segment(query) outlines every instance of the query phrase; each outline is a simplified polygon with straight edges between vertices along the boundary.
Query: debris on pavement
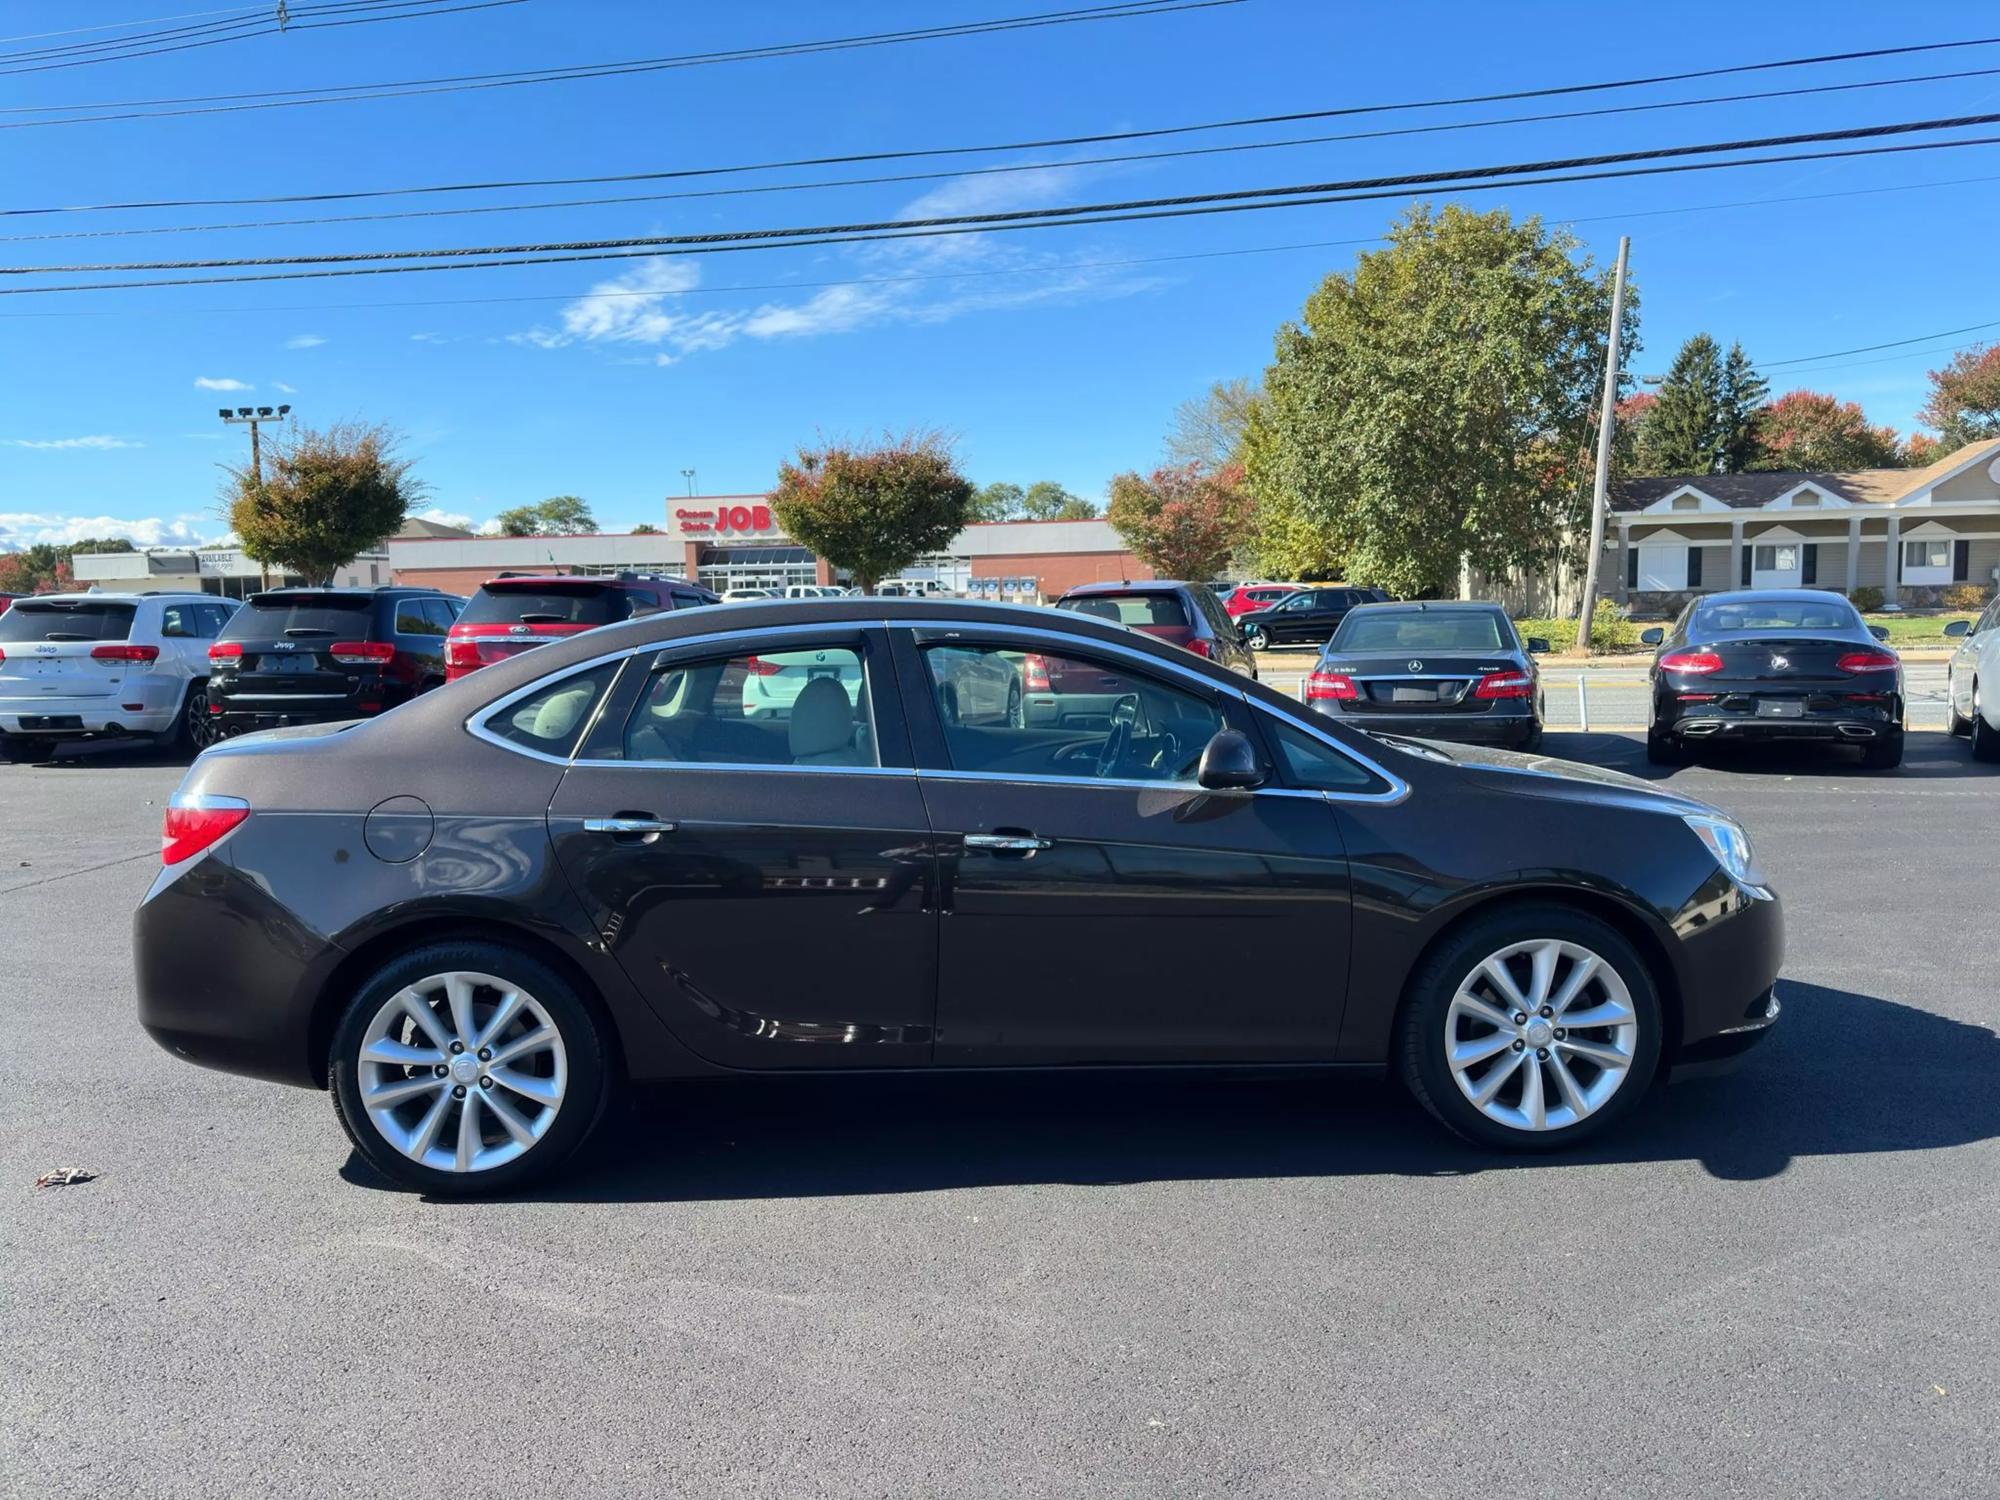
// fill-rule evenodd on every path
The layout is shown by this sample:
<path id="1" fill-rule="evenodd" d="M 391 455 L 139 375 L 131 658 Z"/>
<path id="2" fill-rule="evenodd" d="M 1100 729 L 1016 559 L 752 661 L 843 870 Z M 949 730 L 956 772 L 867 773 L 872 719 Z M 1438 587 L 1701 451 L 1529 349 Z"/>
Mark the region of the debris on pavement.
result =
<path id="1" fill-rule="evenodd" d="M 99 1174 L 93 1171 L 79 1167 L 70 1166 L 57 1168 L 43 1174 L 34 1181 L 36 1189 L 85 1183 L 96 1179 Z"/>

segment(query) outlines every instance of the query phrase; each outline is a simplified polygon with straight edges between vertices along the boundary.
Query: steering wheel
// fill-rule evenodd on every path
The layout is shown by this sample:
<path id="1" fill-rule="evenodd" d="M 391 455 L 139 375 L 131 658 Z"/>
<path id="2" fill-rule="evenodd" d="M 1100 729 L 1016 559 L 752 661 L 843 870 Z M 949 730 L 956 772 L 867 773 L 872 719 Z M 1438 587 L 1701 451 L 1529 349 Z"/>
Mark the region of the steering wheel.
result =
<path id="1" fill-rule="evenodd" d="M 1128 754 L 1138 710 L 1137 695 L 1127 694 L 1121 698 L 1113 709 L 1111 727 L 1099 755 L 1094 774 L 1099 778 L 1111 778 L 1122 767 Z"/>

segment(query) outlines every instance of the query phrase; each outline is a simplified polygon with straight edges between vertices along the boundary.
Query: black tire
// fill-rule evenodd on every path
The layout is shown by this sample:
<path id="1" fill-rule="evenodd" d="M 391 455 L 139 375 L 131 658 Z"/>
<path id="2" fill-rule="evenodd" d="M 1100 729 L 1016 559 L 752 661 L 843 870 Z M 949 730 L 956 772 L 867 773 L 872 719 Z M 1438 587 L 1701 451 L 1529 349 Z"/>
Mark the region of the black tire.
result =
<path id="1" fill-rule="evenodd" d="M 1948 686 L 1947 691 L 1947 731 L 1951 737 L 1965 737 L 1971 732 L 1972 721 L 1958 714 Z"/>
<path id="2" fill-rule="evenodd" d="M 515 949 L 481 940 L 435 943 L 401 954 L 376 971 L 352 999 L 334 1032 L 328 1069 L 336 1115 L 357 1152 L 386 1177 L 434 1195 L 460 1197 L 511 1192 L 559 1167 L 584 1141 L 604 1111 L 610 1085 L 605 1024 L 570 982 L 541 960 Z M 464 1172 L 441 1170 L 407 1156 L 380 1133 L 361 1101 L 360 1052 L 368 1027 L 378 1010 L 400 990 L 430 977 L 456 971 L 489 975 L 526 991 L 543 1008 L 561 1039 L 568 1075 L 556 1116 L 539 1140 L 513 1159 L 487 1169 Z"/>
<path id="3" fill-rule="evenodd" d="M 2000 761 L 2000 732 L 1996 731 L 1987 723 L 1975 684 L 1974 711 L 1971 721 L 1971 752 L 1976 759 L 1988 762 Z"/>
<path id="4" fill-rule="evenodd" d="M 1544 733 L 1543 726 L 1538 723 L 1533 725 L 1518 738 L 1514 748 L 1521 753 L 1534 753 L 1541 747 Z"/>
<path id="5" fill-rule="evenodd" d="M 190 682 L 178 711 L 174 728 L 158 736 L 158 742 L 163 749 L 176 754 L 197 755 L 215 740 L 209 721 L 206 679 L 197 679 Z"/>
<path id="6" fill-rule="evenodd" d="M 1024 709 L 1021 688 L 1018 679 L 1010 684 L 1005 713 L 1005 722 L 1008 727 L 1019 728 L 1024 726 Z"/>
<path id="7" fill-rule="evenodd" d="M 1653 976 L 1632 945 L 1608 923 L 1572 907 L 1539 903 L 1507 906 L 1474 918 L 1453 932 L 1425 956 L 1410 978 L 1395 1047 L 1395 1063 L 1412 1095 L 1444 1126 L 1467 1140 L 1501 1150 L 1533 1153 L 1561 1151 L 1606 1129 L 1635 1106 L 1651 1082 L 1658 1064 L 1662 1033 L 1661 1008 Z M 1448 1008 L 1461 980 L 1486 958 L 1513 943 L 1543 938 L 1556 939 L 1584 946 L 1615 970 L 1629 993 L 1639 1030 L 1633 1058 L 1622 1084 L 1594 1111 L 1572 1125 L 1536 1132 L 1505 1126 L 1489 1118 L 1463 1094 L 1446 1063 L 1444 1042 Z"/>
<path id="8" fill-rule="evenodd" d="M 1245 645 L 1253 652 L 1260 652 L 1270 649 L 1271 642 L 1265 627 L 1258 625 L 1251 625 L 1244 630 Z"/>
<path id="9" fill-rule="evenodd" d="M 1684 766 L 1690 763 L 1691 756 L 1684 742 L 1674 735 L 1657 733 L 1649 731 L 1646 743 L 1647 758 L 1650 764 L 1669 766 Z"/>
<path id="10" fill-rule="evenodd" d="M 1905 733 L 1899 729 L 1866 745 L 1862 754 L 1862 764 L 1866 769 L 1891 769 L 1901 765 L 1904 755 Z"/>
<path id="11" fill-rule="evenodd" d="M 30 737 L 16 736 L 0 736 L 0 759 L 9 764 L 17 764 L 29 762 L 37 756 L 37 742 Z"/>

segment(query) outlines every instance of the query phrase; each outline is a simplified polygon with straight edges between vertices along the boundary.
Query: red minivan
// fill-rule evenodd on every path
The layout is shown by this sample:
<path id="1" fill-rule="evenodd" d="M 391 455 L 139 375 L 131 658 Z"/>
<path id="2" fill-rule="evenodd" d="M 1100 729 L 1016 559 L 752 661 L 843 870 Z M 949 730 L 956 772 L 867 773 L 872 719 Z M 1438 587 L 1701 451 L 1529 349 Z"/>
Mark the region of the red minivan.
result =
<path id="1" fill-rule="evenodd" d="M 611 577 L 502 575 L 482 585 L 459 615 L 446 640 L 446 681 L 454 681 L 480 668 L 546 642 L 639 615 L 718 603 L 718 596 L 704 587 L 661 575 L 619 574 Z"/>

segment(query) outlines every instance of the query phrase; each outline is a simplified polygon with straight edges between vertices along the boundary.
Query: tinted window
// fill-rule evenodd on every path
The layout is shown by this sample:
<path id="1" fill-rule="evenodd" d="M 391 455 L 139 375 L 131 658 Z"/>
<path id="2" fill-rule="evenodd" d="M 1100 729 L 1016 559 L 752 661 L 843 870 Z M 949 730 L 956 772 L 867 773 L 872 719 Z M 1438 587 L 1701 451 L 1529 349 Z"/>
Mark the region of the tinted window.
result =
<path id="1" fill-rule="evenodd" d="M 204 604 L 199 607 L 203 624 L 203 635 L 213 637 L 224 628 L 234 612 L 231 607 L 219 604 Z"/>
<path id="2" fill-rule="evenodd" d="M 199 638 L 202 634 L 199 617 L 200 606 L 193 604 L 171 604 L 162 606 L 161 621 L 161 634 L 163 638 Z"/>
<path id="3" fill-rule="evenodd" d="M 670 591 L 673 609 L 683 609 L 699 607 L 709 604 L 712 600 L 707 596 L 691 590 L 674 589 Z"/>
<path id="4" fill-rule="evenodd" d="M 562 679 L 485 719 L 485 728 L 492 734 L 528 749 L 560 757 L 570 756 L 589 721 L 592 712 L 616 673 L 618 662 L 610 662 Z"/>
<path id="5" fill-rule="evenodd" d="M 452 600 L 435 597 L 421 601 L 425 615 L 432 622 L 434 633 L 444 636 L 455 621 L 458 612 Z"/>
<path id="6" fill-rule="evenodd" d="M 1126 594 L 1095 594 L 1062 600 L 1058 607 L 1128 626 L 1146 626 L 1189 627 L 1191 623 L 1186 606 L 1177 594 L 1163 593 Z"/>
<path id="7" fill-rule="evenodd" d="M 21 599 L 0 616 L 0 641 L 87 640 L 122 640 L 128 638 L 135 611 L 133 604 L 86 602 L 56 603 Z"/>
<path id="8" fill-rule="evenodd" d="M 431 600 L 412 597 L 398 600 L 396 604 L 395 629 L 398 634 L 425 636 L 436 636 L 444 633 L 429 607 Z"/>
<path id="9" fill-rule="evenodd" d="M 1263 720 L 1291 782 L 1305 789 L 1349 792 L 1377 788 L 1382 785 L 1375 776 L 1336 748 L 1275 716 L 1266 715 Z"/>
<path id="10" fill-rule="evenodd" d="M 1860 617 L 1845 600 L 1759 599 L 1752 598 L 1723 601 L 1702 601 L 1697 605 L 1694 620 L 1695 629 L 1705 633 L 1725 633 L 1769 629 L 1815 629 L 1856 632 L 1864 628 Z"/>
<path id="11" fill-rule="evenodd" d="M 1327 648 L 1332 652 L 1405 651 L 1488 652 L 1511 648 L 1511 643 L 1502 632 L 1503 617 L 1491 612 L 1460 612 L 1398 611 L 1347 615 Z"/>
<path id="12" fill-rule="evenodd" d="M 334 635 L 352 639 L 366 638 L 371 624 L 374 601 L 372 596 L 298 592 L 255 595 L 236 613 L 224 630 L 225 639 L 271 638 L 293 632 L 315 635 Z"/>
<path id="13" fill-rule="evenodd" d="M 1192 778 L 1204 746 L 1225 721 L 1214 699 L 1113 662 L 1082 655 L 1054 655 L 994 645 L 942 645 L 925 648 L 923 659 L 953 768 L 1022 777 L 1105 778 L 1175 782 Z M 1010 712 L 1009 705 L 1025 700 L 1033 706 L 1029 713 Z"/>
<path id="14" fill-rule="evenodd" d="M 624 728 L 622 755 L 628 760 L 689 764 L 715 763 L 794 766 L 873 766 L 879 764 L 863 660 L 853 646 L 826 646 L 694 661 L 654 673 Z"/>
<path id="15" fill-rule="evenodd" d="M 494 582 L 481 587 L 458 618 L 461 624 L 525 623 L 576 624 L 594 626 L 625 618 L 624 599 L 617 591 L 596 583 L 539 582 L 520 586 Z"/>

